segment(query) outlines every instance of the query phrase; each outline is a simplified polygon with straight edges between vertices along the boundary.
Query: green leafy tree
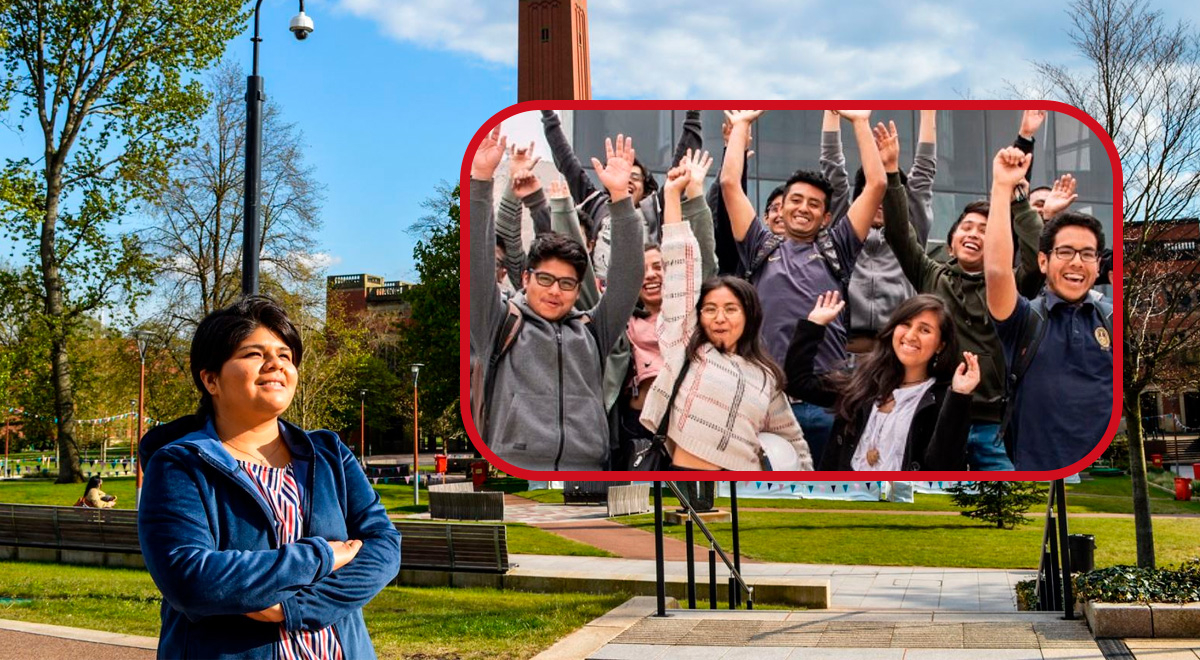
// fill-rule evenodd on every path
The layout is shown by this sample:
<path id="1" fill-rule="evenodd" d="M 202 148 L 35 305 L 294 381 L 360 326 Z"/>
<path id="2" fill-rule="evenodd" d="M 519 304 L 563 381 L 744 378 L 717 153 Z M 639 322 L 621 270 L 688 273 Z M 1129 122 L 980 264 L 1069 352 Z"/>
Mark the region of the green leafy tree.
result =
<path id="1" fill-rule="evenodd" d="M 27 247 L 25 255 L 32 267 L 2 282 L 5 287 L 25 289 L 38 304 L 26 310 L 49 337 L 49 377 L 53 390 L 61 483 L 82 481 L 76 432 L 76 401 L 71 366 L 71 339 L 87 315 L 124 303 L 130 308 L 148 287 L 152 264 L 137 237 L 113 230 L 137 202 L 157 190 L 173 156 L 194 137 L 193 125 L 207 107 L 201 84 L 192 77 L 218 60 L 226 42 L 241 30 L 247 17 L 240 4 L 215 0 L 164 2 L 153 0 L 11 0 L 0 3 L 0 31 L 5 37 L 0 55 L 5 80 L 0 84 L 0 105 L 11 105 L 22 121 L 33 120 L 32 155 L 7 159 L 0 174 L 0 224 L 11 239 Z"/>
<path id="2" fill-rule="evenodd" d="M 954 505 L 966 509 L 960 514 L 970 518 L 993 524 L 998 528 L 1014 529 L 1017 525 L 1026 524 L 1029 520 L 1024 514 L 1033 505 L 1046 499 L 1047 490 L 1033 482 L 984 481 L 971 484 L 959 482 L 949 488 Z"/>
<path id="3" fill-rule="evenodd" d="M 442 185 L 425 205 L 431 212 L 411 228 L 422 236 L 413 251 L 420 282 L 408 291 L 406 298 L 411 307 L 411 316 L 401 327 L 401 352 L 403 363 L 420 362 L 425 364 L 420 373 L 420 404 L 421 418 L 432 424 L 459 398 L 459 306 L 452 303 L 460 298 L 460 227 L 459 188 Z"/>

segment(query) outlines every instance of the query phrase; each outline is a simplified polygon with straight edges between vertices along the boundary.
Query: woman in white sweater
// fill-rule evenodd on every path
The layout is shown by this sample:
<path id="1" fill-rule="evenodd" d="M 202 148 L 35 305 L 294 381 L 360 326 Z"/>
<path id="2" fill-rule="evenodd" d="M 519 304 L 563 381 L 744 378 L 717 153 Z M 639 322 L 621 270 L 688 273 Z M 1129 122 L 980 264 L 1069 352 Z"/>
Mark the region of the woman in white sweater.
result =
<path id="1" fill-rule="evenodd" d="M 657 326 L 658 340 L 664 363 L 648 395 L 640 421 L 649 429 L 658 430 L 680 374 L 685 372 L 671 407 L 666 435 L 674 469 L 755 471 L 763 469 L 759 434 L 768 433 L 787 439 L 797 454 L 800 470 L 812 470 L 810 452 L 783 392 L 783 373 L 761 346 L 762 309 L 755 289 L 747 281 L 732 277 L 713 277 L 702 283 L 698 244 L 688 224 L 682 222 L 681 195 L 690 180 L 690 168 L 681 165 L 668 172 L 664 198 L 662 251 L 665 264 L 662 306 Z"/>

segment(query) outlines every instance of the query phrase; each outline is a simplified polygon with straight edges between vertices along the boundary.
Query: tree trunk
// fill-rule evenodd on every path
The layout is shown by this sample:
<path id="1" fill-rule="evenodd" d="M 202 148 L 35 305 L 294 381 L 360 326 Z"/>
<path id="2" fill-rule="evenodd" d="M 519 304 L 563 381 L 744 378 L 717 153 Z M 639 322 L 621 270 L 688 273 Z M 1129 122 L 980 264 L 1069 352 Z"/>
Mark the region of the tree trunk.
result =
<path id="1" fill-rule="evenodd" d="M 45 309 L 46 318 L 52 338 L 51 345 L 52 379 L 55 396 L 55 409 L 58 437 L 58 483 L 78 483 L 84 481 L 79 462 L 79 449 L 75 434 L 75 409 L 67 345 L 68 331 L 64 317 L 63 285 L 55 251 L 56 225 L 62 187 L 61 173 L 48 165 L 45 215 L 43 220 L 39 251 L 43 284 L 46 292 Z"/>
<path id="2" fill-rule="evenodd" d="M 1132 479 L 1133 502 L 1138 567 L 1155 568 L 1155 553 L 1144 446 L 1142 438 L 1142 420 L 1140 402 L 1142 391 L 1128 388 L 1128 382 L 1124 394 L 1123 404 L 1129 448 L 1130 471 Z"/>

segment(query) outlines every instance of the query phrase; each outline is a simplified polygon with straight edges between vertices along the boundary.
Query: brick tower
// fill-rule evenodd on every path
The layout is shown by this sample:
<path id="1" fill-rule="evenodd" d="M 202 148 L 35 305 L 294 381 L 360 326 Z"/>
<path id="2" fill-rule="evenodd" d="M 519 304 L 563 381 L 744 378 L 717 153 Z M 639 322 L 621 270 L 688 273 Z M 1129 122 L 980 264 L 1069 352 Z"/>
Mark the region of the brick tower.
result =
<path id="1" fill-rule="evenodd" d="M 518 100 L 582 100 L 591 98 L 587 6 L 586 0 L 519 0 Z"/>

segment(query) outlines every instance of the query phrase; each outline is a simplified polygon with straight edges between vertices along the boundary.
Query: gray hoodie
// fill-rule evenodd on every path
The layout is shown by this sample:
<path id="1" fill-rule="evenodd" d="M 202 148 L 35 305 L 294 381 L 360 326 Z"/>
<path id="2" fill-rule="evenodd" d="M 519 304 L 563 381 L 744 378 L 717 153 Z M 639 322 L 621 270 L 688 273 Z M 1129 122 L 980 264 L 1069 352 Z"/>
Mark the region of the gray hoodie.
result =
<path id="1" fill-rule="evenodd" d="M 607 205 L 614 228 L 613 274 L 605 294 L 588 314 L 592 322 L 584 323 L 582 312 L 574 310 L 556 323 L 543 319 L 529 308 L 523 293 L 513 298 L 524 319 L 513 346 L 495 368 L 487 428 L 480 430 L 483 440 L 498 457 L 516 466 L 532 470 L 606 470 L 609 447 L 607 418 L 602 397 L 602 367 L 612 346 L 622 334 L 638 298 L 643 277 L 642 228 L 629 199 Z M 491 181 L 470 181 L 470 239 L 471 245 L 470 300 L 471 340 L 477 352 L 478 368 L 486 368 L 507 313 L 495 281 L 495 240 Z"/>

